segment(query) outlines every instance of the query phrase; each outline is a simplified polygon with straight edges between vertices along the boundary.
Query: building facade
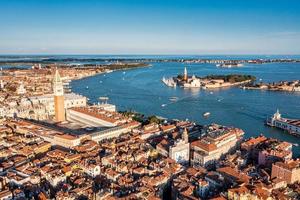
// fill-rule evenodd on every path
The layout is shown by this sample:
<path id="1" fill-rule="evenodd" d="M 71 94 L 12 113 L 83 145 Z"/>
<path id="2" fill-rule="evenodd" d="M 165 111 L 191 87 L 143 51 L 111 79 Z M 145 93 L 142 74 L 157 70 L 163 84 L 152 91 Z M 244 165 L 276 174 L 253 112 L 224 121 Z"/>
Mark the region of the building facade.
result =
<path id="1" fill-rule="evenodd" d="M 300 161 L 298 160 L 289 160 L 291 161 L 283 162 L 277 162 L 272 165 L 272 171 L 271 176 L 272 180 L 274 178 L 280 179 L 286 181 L 286 183 L 291 184 L 292 184 L 298 181 L 299 183 L 300 179 Z"/>
<path id="2" fill-rule="evenodd" d="M 283 118 L 279 112 L 279 110 L 277 110 L 277 111 L 272 117 L 267 120 L 267 125 L 278 128 L 285 130 L 292 134 L 294 134 L 300 136 L 300 120 L 298 119 L 293 119 Z"/>
<path id="3" fill-rule="evenodd" d="M 241 129 L 223 127 L 221 128 L 217 128 L 217 130 L 212 130 L 204 137 L 199 140 L 195 141 L 191 143 L 191 149 L 192 155 L 191 164 L 195 167 L 202 166 L 206 166 L 210 164 L 212 164 L 217 160 L 221 158 L 221 156 L 225 154 L 234 149 L 241 140 L 244 133 Z"/>
<path id="4" fill-rule="evenodd" d="M 169 157 L 176 161 L 178 163 L 183 164 L 187 164 L 189 163 L 190 155 L 190 145 L 188 139 L 188 134 L 187 129 L 184 129 L 183 133 L 182 134 L 182 138 L 174 142 L 174 145 L 170 146 L 169 151 Z"/>

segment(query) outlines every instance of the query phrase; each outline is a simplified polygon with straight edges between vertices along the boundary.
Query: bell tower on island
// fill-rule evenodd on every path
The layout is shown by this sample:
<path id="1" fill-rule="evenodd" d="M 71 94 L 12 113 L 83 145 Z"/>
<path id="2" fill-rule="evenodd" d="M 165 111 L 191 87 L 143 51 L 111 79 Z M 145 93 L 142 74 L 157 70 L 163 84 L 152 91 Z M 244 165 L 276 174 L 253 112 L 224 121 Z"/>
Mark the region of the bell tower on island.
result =
<path id="1" fill-rule="evenodd" d="M 60 75 L 57 69 L 56 68 L 55 75 L 53 81 L 54 102 L 55 114 L 55 121 L 57 122 L 61 122 L 65 121 L 65 115 L 64 98 L 64 92 L 63 83 L 61 79 Z"/>
<path id="2" fill-rule="evenodd" d="M 184 81 L 188 81 L 188 75 L 186 67 L 184 69 L 183 79 Z"/>

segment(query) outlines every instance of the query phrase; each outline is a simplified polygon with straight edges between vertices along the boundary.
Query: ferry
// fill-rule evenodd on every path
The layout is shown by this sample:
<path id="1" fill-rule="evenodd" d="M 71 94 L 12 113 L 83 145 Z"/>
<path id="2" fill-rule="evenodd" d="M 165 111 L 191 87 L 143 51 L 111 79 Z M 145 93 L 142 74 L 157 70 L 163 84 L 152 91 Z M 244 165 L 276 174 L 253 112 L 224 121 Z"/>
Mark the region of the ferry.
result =
<path id="1" fill-rule="evenodd" d="M 266 120 L 265 124 L 268 126 L 274 127 L 287 131 L 289 134 L 300 137 L 300 119 L 295 119 L 283 118 L 279 112 L 279 110 L 277 110 L 277 112 L 271 117 Z"/>

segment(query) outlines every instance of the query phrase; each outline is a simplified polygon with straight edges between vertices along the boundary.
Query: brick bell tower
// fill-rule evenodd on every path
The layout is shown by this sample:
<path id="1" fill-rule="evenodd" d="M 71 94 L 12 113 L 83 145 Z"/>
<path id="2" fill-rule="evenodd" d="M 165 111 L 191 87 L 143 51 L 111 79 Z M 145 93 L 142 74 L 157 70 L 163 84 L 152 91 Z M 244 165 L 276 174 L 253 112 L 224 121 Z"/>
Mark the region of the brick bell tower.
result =
<path id="1" fill-rule="evenodd" d="M 55 114 L 55 121 L 57 122 L 61 122 L 65 121 L 65 115 L 64 98 L 64 94 L 63 83 L 61 79 L 60 75 L 57 69 L 56 68 L 55 75 L 53 81 L 54 102 Z"/>
<path id="2" fill-rule="evenodd" d="M 185 66 L 184 71 L 183 80 L 186 81 L 188 81 L 188 75 L 186 67 Z"/>

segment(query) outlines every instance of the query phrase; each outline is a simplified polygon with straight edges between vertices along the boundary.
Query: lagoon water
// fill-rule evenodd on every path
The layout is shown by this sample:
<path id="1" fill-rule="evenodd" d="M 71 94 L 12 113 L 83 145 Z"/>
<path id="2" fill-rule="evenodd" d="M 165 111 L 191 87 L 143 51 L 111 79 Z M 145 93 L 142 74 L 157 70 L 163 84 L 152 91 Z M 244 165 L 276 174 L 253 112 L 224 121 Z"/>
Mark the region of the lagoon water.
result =
<path id="1" fill-rule="evenodd" d="M 256 136 L 260 134 L 281 139 L 293 143 L 300 143 L 300 138 L 294 137 L 274 128 L 269 128 L 264 125 L 264 120 L 278 109 L 284 117 L 296 118 L 300 118 L 300 93 L 277 92 L 254 90 L 244 90 L 237 88 L 229 88 L 209 91 L 197 89 L 169 88 L 161 82 L 162 76 L 171 77 L 183 72 L 184 67 L 187 67 L 189 75 L 197 75 L 202 76 L 212 74 L 248 74 L 253 75 L 265 82 L 300 79 L 300 63 L 274 63 L 258 65 L 252 64 L 247 64 L 241 68 L 221 69 L 212 64 L 194 64 L 172 63 L 152 63 L 151 67 L 135 69 L 124 71 L 117 71 L 112 73 L 99 75 L 79 80 L 73 81 L 71 85 L 74 92 L 87 96 L 91 102 L 97 102 L 100 96 L 105 96 L 109 97 L 109 102 L 117 105 L 118 110 L 134 110 L 149 115 L 156 115 L 168 118 L 187 119 L 203 124 L 215 123 L 242 128 L 246 132 L 245 137 Z M 300 147 L 293 146 L 295 156 L 300 156 Z M 205 112 L 210 112 L 211 116 L 206 119 L 201 115 Z M 178 97 L 178 102 L 170 102 L 169 97 Z M 162 104 L 167 104 L 163 107 L 162 108 Z"/>

